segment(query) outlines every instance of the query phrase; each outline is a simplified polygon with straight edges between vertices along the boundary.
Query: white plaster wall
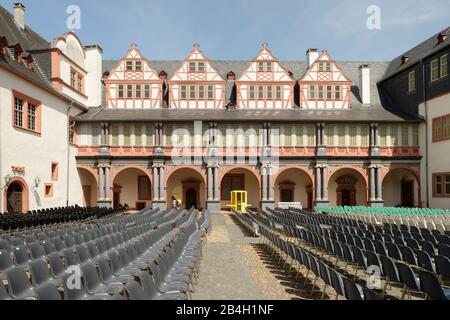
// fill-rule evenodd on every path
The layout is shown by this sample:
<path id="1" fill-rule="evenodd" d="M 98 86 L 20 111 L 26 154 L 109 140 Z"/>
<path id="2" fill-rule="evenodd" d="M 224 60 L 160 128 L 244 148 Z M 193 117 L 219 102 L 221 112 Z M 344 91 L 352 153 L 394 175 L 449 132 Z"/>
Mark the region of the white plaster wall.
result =
<path id="1" fill-rule="evenodd" d="M 86 54 L 86 58 L 85 63 L 86 67 L 87 75 L 85 79 L 85 93 L 88 97 L 87 106 L 92 107 L 96 107 L 102 105 L 102 82 L 101 84 L 102 76 L 102 54 L 101 50 L 97 47 L 93 47 L 85 50 Z"/>

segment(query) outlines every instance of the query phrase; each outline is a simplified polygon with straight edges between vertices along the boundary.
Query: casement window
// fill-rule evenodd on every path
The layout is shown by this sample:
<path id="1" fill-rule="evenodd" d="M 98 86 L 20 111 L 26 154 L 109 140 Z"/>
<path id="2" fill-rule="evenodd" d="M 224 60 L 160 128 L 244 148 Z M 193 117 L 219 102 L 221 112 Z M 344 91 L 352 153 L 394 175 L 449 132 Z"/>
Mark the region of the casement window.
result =
<path id="1" fill-rule="evenodd" d="M 118 88 L 118 98 L 124 98 L 124 87 L 123 85 L 119 85 Z"/>
<path id="2" fill-rule="evenodd" d="M 441 197 L 450 198 L 450 173 L 436 173 L 438 174 L 433 174 L 433 197 Z"/>
<path id="3" fill-rule="evenodd" d="M 439 59 L 436 59 L 431 62 L 431 81 L 434 81 L 439 79 Z"/>
<path id="4" fill-rule="evenodd" d="M 142 85 L 138 84 L 134 87 L 136 88 L 135 97 L 135 98 L 140 99 L 141 97 L 142 92 L 141 91 L 141 86 Z"/>
<path id="5" fill-rule="evenodd" d="M 285 127 L 284 134 L 284 146 L 287 147 L 291 147 L 293 146 L 292 137 L 292 127 L 290 125 L 286 125 Z"/>
<path id="6" fill-rule="evenodd" d="M 397 147 L 399 145 L 398 136 L 398 127 L 396 126 L 392 126 L 391 129 L 391 146 Z"/>
<path id="7" fill-rule="evenodd" d="M 401 127 L 402 146 L 409 146 L 409 126 L 405 126 L 405 125 Z"/>
<path id="8" fill-rule="evenodd" d="M 146 84 L 144 88 L 144 97 L 147 99 L 151 98 L 150 97 L 150 85 Z"/>
<path id="9" fill-rule="evenodd" d="M 59 177 L 59 166 L 57 162 L 52 162 L 51 167 L 51 180 L 54 181 L 58 181 Z"/>
<path id="10" fill-rule="evenodd" d="M 264 98 L 264 87 L 262 86 L 258 86 L 258 98 L 259 100 L 263 100 Z"/>
<path id="11" fill-rule="evenodd" d="M 346 146 L 345 135 L 346 137 L 345 130 L 345 125 L 339 125 L 338 128 L 338 146 L 340 147 L 344 147 Z"/>
<path id="12" fill-rule="evenodd" d="M 416 73 L 415 71 L 411 71 L 408 76 L 408 91 L 411 92 L 415 91 L 416 89 Z"/>
<path id="13" fill-rule="evenodd" d="M 335 86 L 335 99 L 336 101 L 340 101 L 341 99 L 341 86 Z"/>
<path id="14" fill-rule="evenodd" d="M 14 95 L 13 104 L 13 118 L 12 120 L 13 126 L 19 128 L 31 131 L 36 133 L 40 133 L 40 117 L 41 109 L 40 102 L 17 92 L 13 91 L 13 97 Z"/>
<path id="15" fill-rule="evenodd" d="M 255 86 L 250 86 L 249 89 L 249 99 L 251 100 L 255 100 Z"/>
<path id="16" fill-rule="evenodd" d="M 141 147 L 143 145 L 142 140 L 142 128 L 141 124 L 136 124 L 134 128 L 135 144 L 135 146 Z"/>
<path id="17" fill-rule="evenodd" d="M 205 62 L 201 61 L 202 62 L 198 62 L 198 72 L 205 72 Z"/>
<path id="18" fill-rule="evenodd" d="M 416 147 L 419 146 L 419 135 L 418 128 L 415 124 L 412 128 L 412 146 Z"/>
<path id="19" fill-rule="evenodd" d="M 71 69 L 70 76 L 70 84 L 72 88 L 75 88 L 76 87 L 77 79 L 77 72 L 73 69 Z"/>
<path id="20" fill-rule="evenodd" d="M 150 124 L 147 124 L 146 127 L 146 146 L 154 146 L 155 142 L 154 141 L 154 125 Z"/>
<path id="21" fill-rule="evenodd" d="M 214 98 L 214 89 L 213 91 L 214 87 L 212 85 L 208 85 L 207 90 L 207 99 L 209 100 L 213 100 Z"/>
<path id="22" fill-rule="evenodd" d="M 321 62 L 319 64 L 319 71 L 322 72 L 324 71 L 324 64 L 325 63 Z"/>
<path id="23" fill-rule="evenodd" d="M 173 145 L 172 138 L 174 129 L 175 129 L 173 125 L 171 124 L 165 124 L 164 127 L 165 145 L 165 146 L 170 147 L 174 146 Z"/>
<path id="24" fill-rule="evenodd" d="M 303 126 L 300 125 L 296 125 L 295 128 L 296 142 L 296 146 L 298 147 L 302 147 L 304 144 L 303 130 Z"/>
<path id="25" fill-rule="evenodd" d="M 309 88 L 309 96 L 310 100 L 315 100 L 315 87 L 316 89 L 315 85 L 310 85 Z"/>
<path id="26" fill-rule="evenodd" d="M 92 146 L 99 146 L 99 127 L 97 125 L 93 125 L 92 128 Z"/>
<path id="27" fill-rule="evenodd" d="M 258 71 L 260 72 L 264 72 L 264 63 L 263 62 L 259 62 L 258 65 Z"/>
<path id="28" fill-rule="evenodd" d="M 327 100 L 331 100 L 333 99 L 332 94 L 332 87 L 333 86 L 329 85 L 327 87 Z"/>
<path id="29" fill-rule="evenodd" d="M 182 85 L 180 89 L 181 92 L 180 95 L 181 100 L 186 100 L 187 98 L 187 86 L 183 85 Z"/>
<path id="30" fill-rule="evenodd" d="M 193 73 L 196 72 L 196 63 L 194 62 L 189 62 L 189 72 Z"/>
<path id="31" fill-rule="evenodd" d="M 188 69 L 190 73 L 195 73 L 197 72 L 202 73 L 206 71 L 206 65 L 204 61 L 194 62 L 196 61 L 190 61 L 188 65 Z"/>
<path id="32" fill-rule="evenodd" d="M 320 85 L 318 87 L 318 98 L 319 100 L 323 100 L 324 98 L 324 86 Z"/>
<path id="33" fill-rule="evenodd" d="M 191 85 L 189 88 L 190 94 L 189 92 L 189 96 L 190 100 L 195 100 L 196 98 L 196 92 L 195 88 L 196 90 L 195 86 Z"/>
<path id="34" fill-rule="evenodd" d="M 450 139 L 450 116 L 446 116 L 443 120 L 443 138 L 447 140 L 448 139 Z"/>
<path id="35" fill-rule="evenodd" d="M 327 72 L 331 72 L 332 70 L 331 63 L 327 62 L 326 65 L 326 70 Z"/>
<path id="36" fill-rule="evenodd" d="M 150 179 L 147 177 L 149 176 L 139 176 L 138 179 L 138 200 L 141 201 L 149 201 L 151 200 L 151 196 Z"/>
<path id="37" fill-rule="evenodd" d="M 280 100 L 282 99 L 281 92 L 281 86 L 276 86 L 276 100 Z"/>
<path id="38" fill-rule="evenodd" d="M 433 138 L 434 142 L 441 141 L 442 141 L 442 122 L 441 118 L 437 118 L 439 119 L 434 119 L 433 122 L 434 133 Z"/>
<path id="39" fill-rule="evenodd" d="M 83 93 L 84 90 L 83 85 L 84 79 L 83 75 L 79 72 L 72 68 L 71 67 L 70 76 L 70 85 L 71 87 L 79 92 Z"/>
<path id="40" fill-rule="evenodd" d="M 135 61 L 135 71 L 141 71 L 142 69 L 142 61 Z"/>
<path id="41" fill-rule="evenodd" d="M 272 62 L 258 62 L 258 72 L 272 72 L 273 70 L 273 66 Z"/>
<path id="42" fill-rule="evenodd" d="M 381 125 L 379 126 L 379 130 L 380 146 L 382 147 L 386 147 L 387 145 L 387 126 L 385 125 Z"/>
<path id="43" fill-rule="evenodd" d="M 127 85 L 127 98 L 133 98 L 133 85 Z"/>
<path id="44" fill-rule="evenodd" d="M 327 145 L 329 146 L 333 146 L 335 145 L 334 140 L 334 126 L 332 125 L 327 125 Z"/>
<path id="45" fill-rule="evenodd" d="M 446 55 L 441 56 L 440 61 L 440 76 L 443 77 L 447 76 L 448 74 L 448 54 L 444 54 Z"/>
<path id="46" fill-rule="evenodd" d="M 131 146 L 131 134 L 130 125 L 126 124 L 124 124 L 123 127 L 124 142 L 124 146 L 129 147 L 127 146 Z"/>
<path id="47" fill-rule="evenodd" d="M 117 124 L 113 124 L 111 127 L 111 134 L 112 140 L 111 142 L 112 146 L 116 147 L 119 146 L 119 134 L 120 136 L 119 125 Z"/>
<path id="48" fill-rule="evenodd" d="M 205 86 L 202 86 L 202 85 L 198 87 L 198 96 L 199 100 L 203 100 L 205 97 Z"/>
<path id="49" fill-rule="evenodd" d="M 273 87 L 271 86 L 267 86 L 267 98 L 268 100 L 272 100 L 273 98 Z"/>
<path id="50" fill-rule="evenodd" d="M 357 146 L 357 127 L 355 126 L 351 126 L 350 129 L 350 146 L 353 147 Z"/>
<path id="51" fill-rule="evenodd" d="M 80 74 L 78 74 L 77 79 L 77 89 L 79 92 L 83 92 L 83 76 Z"/>
<path id="52" fill-rule="evenodd" d="M 438 142 L 448 140 L 450 139 L 450 114 L 437 118 L 433 119 L 433 142 Z"/>
<path id="53" fill-rule="evenodd" d="M 316 136 L 315 135 L 315 126 L 313 125 L 308 125 L 307 128 L 307 136 L 308 146 L 310 147 L 315 146 L 316 142 L 315 141 Z"/>
<path id="54" fill-rule="evenodd" d="M 363 124 L 360 128 L 361 144 L 362 147 L 366 147 L 369 146 L 369 130 L 368 126 L 364 125 Z"/>
<path id="55" fill-rule="evenodd" d="M 272 72 L 273 66 L 272 67 L 272 62 L 267 62 L 266 65 L 266 72 Z"/>
<path id="56" fill-rule="evenodd" d="M 127 61 L 126 62 L 126 70 L 129 71 L 133 71 L 133 61 L 129 60 Z"/>

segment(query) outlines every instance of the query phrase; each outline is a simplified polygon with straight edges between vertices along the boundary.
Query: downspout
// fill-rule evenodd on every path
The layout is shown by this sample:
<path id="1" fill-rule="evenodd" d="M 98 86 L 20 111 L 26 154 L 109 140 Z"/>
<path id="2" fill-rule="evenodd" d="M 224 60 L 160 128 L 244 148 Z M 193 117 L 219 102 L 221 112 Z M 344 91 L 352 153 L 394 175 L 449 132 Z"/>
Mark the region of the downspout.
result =
<path id="1" fill-rule="evenodd" d="M 73 101 L 71 101 L 71 102 L 67 109 L 67 124 L 68 122 L 67 129 L 67 158 L 66 179 L 66 207 L 70 206 L 69 205 L 69 200 L 70 182 L 69 177 L 70 179 L 70 147 L 71 149 L 69 138 L 69 134 L 71 125 L 72 125 L 70 121 L 70 112 L 73 107 Z"/>
<path id="2" fill-rule="evenodd" d="M 426 131 L 425 135 L 426 139 L 425 145 L 426 151 L 425 149 L 426 157 L 425 167 L 426 181 L 426 199 L 427 203 L 426 207 L 429 208 L 430 206 L 430 195 L 429 186 L 430 188 L 429 179 L 429 122 L 428 124 L 429 115 L 427 106 L 426 91 L 426 72 L 424 63 L 423 58 L 421 58 L 420 63 L 422 70 L 422 91 L 425 113 L 425 125 Z"/>

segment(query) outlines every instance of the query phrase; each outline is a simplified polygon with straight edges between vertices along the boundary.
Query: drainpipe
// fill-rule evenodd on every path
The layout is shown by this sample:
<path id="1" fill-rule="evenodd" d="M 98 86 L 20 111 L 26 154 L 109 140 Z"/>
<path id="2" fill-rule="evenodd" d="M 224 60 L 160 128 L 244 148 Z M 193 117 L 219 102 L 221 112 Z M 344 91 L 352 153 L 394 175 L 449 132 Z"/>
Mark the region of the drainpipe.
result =
<path id="1" fill-rule="evenodd" d="M 67 129 L 67 158 L 66 179 L 66 207 L 70 206 L 69 205 L 69 198 L 70 182 L 69 177 L 70 179 L 70 151 L 69 132 L 70 128 L 72 124 L 70 122 L 70 112 L 73 107 L 73 101 L 71 101 L 71 102 L 67 109 L 67 124 L 68 122 Z"/>
<path id="2" fill-rule="evenodd" d="M 426 72 L 424 63 L 423 58 L 421 58 L 420 63 L 422 70 L 422 91 L 425 113 L 425 123 L 426 131 L 425 135 L 426 139 L 425 145 L 426 151 L 425 149 L 426 159 L 425 165 L 426 177 L 426 199 L 427 203 L 426 207 L 428 208 L 430 207 L 429 174 L 429 126 L 428 122 L 429 118 L 429 114 L 427 106 L 426 91 Z"/>

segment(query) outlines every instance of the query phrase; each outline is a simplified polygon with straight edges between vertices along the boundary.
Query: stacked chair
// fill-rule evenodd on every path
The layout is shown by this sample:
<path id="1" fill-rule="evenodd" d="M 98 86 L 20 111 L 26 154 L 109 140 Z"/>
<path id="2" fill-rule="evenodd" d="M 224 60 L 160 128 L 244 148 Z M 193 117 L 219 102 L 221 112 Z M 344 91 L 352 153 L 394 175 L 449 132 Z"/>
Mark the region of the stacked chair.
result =
<path id="1" fill-rule="evenodd" d="M 88 223 L 74 223 L 3 235 L 0 241 L 0 276 L 2 280 L 0 287 L 0 300 L 159 300 L 182 300 L 189 299 L 197 280 L 203 240 L 210 222 L 209 213 L 203 213 L 199 219 L 197 210 L 147 210 L 131 215 L 101 215 Z"/>

